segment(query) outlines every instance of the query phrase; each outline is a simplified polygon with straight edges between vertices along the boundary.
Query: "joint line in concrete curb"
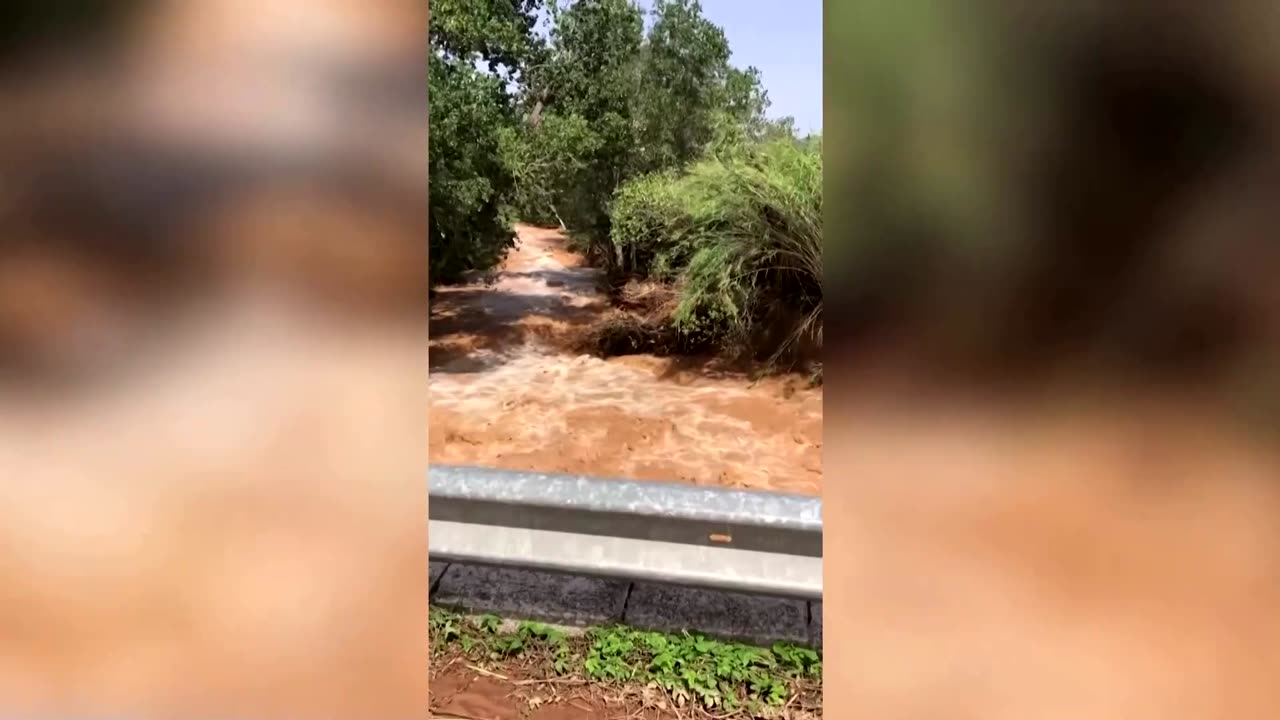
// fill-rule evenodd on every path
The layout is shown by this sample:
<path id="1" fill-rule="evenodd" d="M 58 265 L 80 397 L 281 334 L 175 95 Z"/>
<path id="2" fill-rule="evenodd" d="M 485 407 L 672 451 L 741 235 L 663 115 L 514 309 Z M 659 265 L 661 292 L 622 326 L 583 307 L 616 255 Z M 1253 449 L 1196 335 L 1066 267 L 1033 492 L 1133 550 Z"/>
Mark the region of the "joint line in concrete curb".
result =
<path id="1" fill-rule="evenodd" d="M 436 594 L 443 578 L 447 574 L 451 567 L 450 563 L 437 564 L 438 571 L 433 573 L 429 562 L 429 588 L 428 586 L 429 597 Z"/>
<path id="2" fill-rule="evenodd" d="M 620 622 L 625 622 L 628 615 L 632 593 L 635 588 L 635 583 L 633 582 L 628 584 L 623 601 L 619 619 Z"/>

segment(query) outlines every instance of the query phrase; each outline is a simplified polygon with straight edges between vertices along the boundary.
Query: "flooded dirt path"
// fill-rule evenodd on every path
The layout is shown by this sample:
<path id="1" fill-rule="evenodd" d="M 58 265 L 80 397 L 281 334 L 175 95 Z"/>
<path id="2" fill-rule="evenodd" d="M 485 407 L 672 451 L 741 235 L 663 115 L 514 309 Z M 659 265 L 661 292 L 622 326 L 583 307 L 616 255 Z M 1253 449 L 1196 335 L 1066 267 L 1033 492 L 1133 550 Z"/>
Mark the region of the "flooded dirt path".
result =
<path id="1" fill-rule="evenodd" d="M 607 300 L 597 291 L 597 273 L 567 248 L 565 236 L 557 231 L 518 225 L 519 244 L 497 273 L 483 282 L 439 289 L 431 305 L 430 446 L 432 462 L 548 472 L 565 472 L 812 494 L 821 493 L 822 393 L 798 377 L 771 378 L 755 383 L 742 374 L 714 370 L 690 360 L 637 355 L 606 359 L 564 351 L 564 338 L 608 312 Z"/>

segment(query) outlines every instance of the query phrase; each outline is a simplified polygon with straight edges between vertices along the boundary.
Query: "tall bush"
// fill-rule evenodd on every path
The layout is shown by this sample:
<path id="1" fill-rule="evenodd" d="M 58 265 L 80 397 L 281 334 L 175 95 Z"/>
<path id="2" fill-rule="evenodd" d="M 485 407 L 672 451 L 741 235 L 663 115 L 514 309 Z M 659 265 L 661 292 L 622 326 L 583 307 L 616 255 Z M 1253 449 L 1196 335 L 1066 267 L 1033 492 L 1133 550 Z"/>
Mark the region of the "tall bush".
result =
<path id="1" fill-rule="evenodd" d="M 689 225 L 686 200 L 681 196 L 682 177 L 672 171 L 643 176 L 622 185 L 615 194 L 611 209 L 612 222 L 611 232 L 616 280 L 650 278 L 671 281 L 683 266 L 679 253 L 683 246 L 678 240 Z"/>
<path id="2" fill-rule="evenodd" d="M 747 152 L 703 159 L 683 175 L 665 174 L 647 176 L 621 187 L 614 200 L 613 250 L 632 276 L 672 281 L 679 286 L 681 299 L 672 320 L 682 332 L 713 336 L 720 347 L 733 352 L 767 353 L 772 362 L 801 348 L 820 348 L 822 340 L 822 159 L 820 143 L 784 138 L 767 142 Z"/>

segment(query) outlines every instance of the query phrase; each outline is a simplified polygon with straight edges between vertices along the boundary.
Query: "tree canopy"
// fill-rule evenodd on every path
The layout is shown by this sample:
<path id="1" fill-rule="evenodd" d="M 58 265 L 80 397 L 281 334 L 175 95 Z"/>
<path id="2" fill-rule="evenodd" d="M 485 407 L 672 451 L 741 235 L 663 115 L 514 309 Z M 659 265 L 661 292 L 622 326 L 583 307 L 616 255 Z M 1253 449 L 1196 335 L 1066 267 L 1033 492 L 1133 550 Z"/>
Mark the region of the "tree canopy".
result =
<path id="1" fill-rule="evenodd" d="M 627 181 L 647 174 L 687 167 L 711 151 L 723 151 L 791 128 L 764 121 L 769 101 L 756 68 L 735 68 L 730 62 L 731 49 L 723 30 L 706 17 L 698 0 L 654 0 L 647 32 L 644 11 L 633 0 L 437 0 L 432 7 L 430 78 L 431 128 L 431 268 L 434 281 L 450 281 L 468 269 L 483 268 L 497 262 L 512 242 L 511 219 L 559 224 L 596 247 L 608 240 L 612 196 Z"/>

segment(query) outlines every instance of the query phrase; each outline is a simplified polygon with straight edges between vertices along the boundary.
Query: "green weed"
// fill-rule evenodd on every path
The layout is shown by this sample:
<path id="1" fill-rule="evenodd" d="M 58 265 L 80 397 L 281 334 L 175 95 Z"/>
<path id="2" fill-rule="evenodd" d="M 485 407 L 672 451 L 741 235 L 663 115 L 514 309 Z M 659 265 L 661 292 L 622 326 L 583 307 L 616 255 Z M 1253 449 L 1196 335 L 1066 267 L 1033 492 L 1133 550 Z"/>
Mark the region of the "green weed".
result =
<path id="1" fill-rule="evenodd" d="M 717 640 L 690 633 L 670 634 L 617 626 L 595 628 L 573 638 L 556 628 L 537 622 L 522 622 L 512 630 L 504 630 L 499 619 L 491 615 L 469 618 L 438 608 L 431 608 L 430 615 L 433 655 L 461 652 L 471 659 L 497 661 L 540 660 L 549 676 L 577 676 L 607 686 L 661 687 L 678 704 L 698 706 L 706 710 L 739 711 L 753 715 L 761 709 L 780 707 L 802 690 L 812 690 L 821 683 L 821 653 L 812 649 L 781 643 L 765 648 Z"/>

